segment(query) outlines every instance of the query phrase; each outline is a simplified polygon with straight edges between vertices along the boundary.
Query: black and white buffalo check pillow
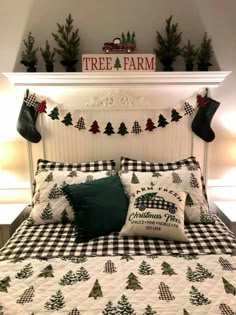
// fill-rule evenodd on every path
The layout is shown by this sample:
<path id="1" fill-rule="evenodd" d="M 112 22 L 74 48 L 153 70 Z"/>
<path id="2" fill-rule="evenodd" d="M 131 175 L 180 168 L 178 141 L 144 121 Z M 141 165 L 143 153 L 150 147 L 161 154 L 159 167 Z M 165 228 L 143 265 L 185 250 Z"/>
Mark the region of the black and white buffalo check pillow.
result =
<path id="1" fill-rule="evenodd" d="M 39 172 L 45 170 L 56 170 L 67 171 L 71 171 L 76 170 L 74 171 L 91 172 L 102 171 L 111 170 L 115 170 L 116 165 L 114 160 L 101 160 L 89 162 L 75 163 L 66 163 L 51 161 L 43 159 L 39 159 L 37 163 L 37 172 Z"/>

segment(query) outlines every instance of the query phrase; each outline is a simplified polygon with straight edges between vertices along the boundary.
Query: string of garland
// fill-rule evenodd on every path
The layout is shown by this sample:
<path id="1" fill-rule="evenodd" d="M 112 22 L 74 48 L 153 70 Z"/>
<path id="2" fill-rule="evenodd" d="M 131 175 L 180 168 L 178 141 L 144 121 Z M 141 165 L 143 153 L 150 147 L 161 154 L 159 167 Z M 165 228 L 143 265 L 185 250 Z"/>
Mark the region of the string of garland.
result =
<path id="1" fill-rule="evenodd" d="M 47 113 L 46 108 L 46 100 L 38 101 L 35 94 L 31 94 L 26 101 L 26 105 L 30 107 L 33 106 L 37 112 L 41 113 L 45 113 L 53 120 L 59 120 L 66 126 L 73 126 L 79 130 L 86 130 L 86 127 L 84 117 L 79 117 L 78 121 L 74 125 L 72 116 L 70 112 L 65 115 L 61 121 L 60 118 L 59 110 L 57 106 L 52 109 L 48 115 Z M 171 118 L 169 122 L 163 114 L 159 114 L 156 125 L 151 118 L 148 118 L 145 125 L 145 131 L 151 132 L 157 128 L 165 128 L 168 124 L 173 122 L 177 122 L 181 119 L 186 115 L 192 115 L 195 110 L 195 108 L 187 102 L 185 102 L 182 109 L 177 110 L 176 108 L 171 109 Z M 119 126 L 116 133 L 114 129 L 111 122 L 107 122 L 106 126 L 103 132 L 109 136 L 113 134 L 118 134 L 124 136 L 129 133 L 138 134 L 143 132 L 139 122 L 135 120 L 132 127 L 132 130 L 129 132 L 124 122 L 122 121 Z M 97 121 L 98 120 L 94 120 L 88 131 L 94 134 L 101 133 L 99 125 Z M 204 107 L 207 101 L 205 97 L 203 97 L 198 93 L 196 97 L 197 103 L 197 107 Z"/>

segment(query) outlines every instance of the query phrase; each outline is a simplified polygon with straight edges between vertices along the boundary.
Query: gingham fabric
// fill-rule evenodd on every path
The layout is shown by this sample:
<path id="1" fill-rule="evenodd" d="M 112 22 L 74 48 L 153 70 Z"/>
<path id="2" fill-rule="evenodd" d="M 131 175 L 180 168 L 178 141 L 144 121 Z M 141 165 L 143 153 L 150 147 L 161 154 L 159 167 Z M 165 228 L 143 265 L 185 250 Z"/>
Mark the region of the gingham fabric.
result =
<path id="1" fill-rule="evenodd" d="M 67 171 L 76 170 L 84 172 L 92 172 L 108 170 L 115 170 L 115 161 L 113 160 L 104 160 L 80 163 L 64 163 L 51 161 L 43 159 L 39 159 L 37 163 L 37 172 L 39 172 L 43 170 L 62 170 Z"/>
<path id="2" fill-rule="evenodd" d="M 140 208 L 140 210 L 144 210 L 146 208 L 151 208 L 165 210 L 169 210 L 170 213 L 174 213 L 176 212 L 176 208 L 175 204 L 170 202 L 159 200 L 139 200 L 134 203 L 134 207 L 136 208 Z"/>
<path id="3" fill-rule="evenodd" d="M 73 224 L 52 224 L 27 227 L 27 221 L 23 222 L 7 243 L 0 251 L 0 260 L 10 259 L 11 260 L 16 260 L 28 258 L 45 258 L 67 256 L 106 256 L 129 255 L 154 255 L 189 254 L 222 254 L 220 253 L 231 254 L 236 253 L 236 239 L 231 231 L 215 216 L 215 224 L 196 224 L 185 226 L 185 233 L 190 242 L 178 242 L 147 238 L 137 237 L 120 237 L 118 233 L 112 233 L 106 236 L 100 237 L 86 243 L 77 244 L 75 240 Z"/>
<path id="4" fill-rule="evenodd" d="M 182 167 L 187 167 L 188 169 L 193 168 L 200 168 L 199 162 L 198 162 L 194 156 L 191 156 L 191 157 L 173 162 L 165 163 L 159 163 L 151 162 L 136 160 L 125 157 L 121 157 L 120 164 L 120 171 L 130 171 L 149 172 L 156 172 L 161 171 L 176 170 Z M 204 178 L 202 174 L 201 176 L 202 187 L 203 189 L 203 193 L 207 202 L 207 196 Z"/>
<path id="5" fill-rule="evenodd" d="M 35 94 L 33 94 L 29 95 L 29 96 L 25 101 L 26 105 L 29 107 L 35 107 L 35 105 L 37 101 L 36 96 Z"/>
<path id="6" fill-rule="evenodd" d="M 185 102 L 184 107 L 185 115 L 192 115 L 195 110 L 195 108 L 189 104 L 190 103 Z"/>

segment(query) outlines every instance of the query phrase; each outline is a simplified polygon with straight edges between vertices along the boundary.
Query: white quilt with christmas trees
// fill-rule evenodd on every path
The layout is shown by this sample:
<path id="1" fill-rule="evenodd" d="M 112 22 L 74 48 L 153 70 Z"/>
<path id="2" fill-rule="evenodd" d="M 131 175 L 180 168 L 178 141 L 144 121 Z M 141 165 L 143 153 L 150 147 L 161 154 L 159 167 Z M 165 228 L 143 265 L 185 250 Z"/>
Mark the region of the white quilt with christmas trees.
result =
<path id="1" fill-rule="evenodd" d="M 0 261 L 0 315 L 39 315 L 43 314 L 88 315 L 102 314 L 107 315 L 112 314 L 127 315 L 131 314 L 144 315 L 173 315 L 178 314 L 191 315 L 196 314 L 231 315 L 236 314 L 236 255 L 186 255 L 158 256 L 154 255 L 126 256 L 81 257 L 53 258 L 46 260 L 31 258 L 14 262 L 7 260 Z"/>

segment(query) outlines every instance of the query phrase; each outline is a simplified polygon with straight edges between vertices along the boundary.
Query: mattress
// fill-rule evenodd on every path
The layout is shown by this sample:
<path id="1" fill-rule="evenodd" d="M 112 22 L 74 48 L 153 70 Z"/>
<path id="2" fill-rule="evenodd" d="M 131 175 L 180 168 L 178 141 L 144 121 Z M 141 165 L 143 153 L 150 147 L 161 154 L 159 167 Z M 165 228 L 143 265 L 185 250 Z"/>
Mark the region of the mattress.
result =
<path id="1" fill-rule="evenodd" d="M 82 314 L 141 314 L 155 314 L 159 315 L 174 314 L 236 314 L 236 241 L 234 235 L 216 216 L 213 224 L 194 224 L 185 226 L 185 232 L 190 241 L 186 243 L 139 237 L 120 237 L 116 232 L 82 244 L 75 243 L 74 228 L 72 224 L 52 224 L 27 227 L 26 221 L 21 225 L 4 247 L 0 251 L 0 314 L 7 315 L 18 315 L 64 314 L 69 315 Z"/>

